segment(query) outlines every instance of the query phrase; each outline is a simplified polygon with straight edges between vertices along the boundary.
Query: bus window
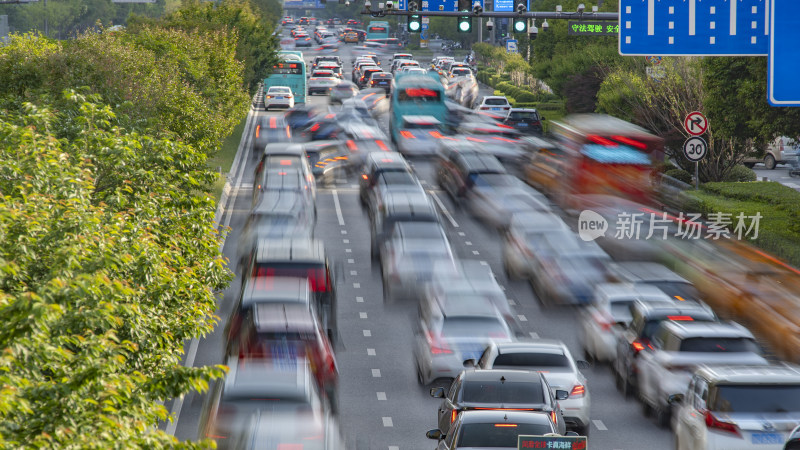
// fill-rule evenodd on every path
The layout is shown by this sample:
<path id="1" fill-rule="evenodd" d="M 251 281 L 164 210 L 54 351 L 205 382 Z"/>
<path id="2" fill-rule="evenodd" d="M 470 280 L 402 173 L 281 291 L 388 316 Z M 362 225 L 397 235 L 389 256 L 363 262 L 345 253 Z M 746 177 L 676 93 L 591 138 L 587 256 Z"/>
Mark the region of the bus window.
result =
<path id="1" fill-rule="evenodd" d="M 441 102 L 441 92 L 435 89 L 421 88 L 406 88 L 398 91 L 398 101 L 403 102 Z"/>
<path id="2" fill-rule="evenodd" d="M 278 74 L 288 74 L 297 75 L 303 73 L 303 69 L 301 68 L 299 63 L 279 63 L 273 67 L 273 73 Z"/>

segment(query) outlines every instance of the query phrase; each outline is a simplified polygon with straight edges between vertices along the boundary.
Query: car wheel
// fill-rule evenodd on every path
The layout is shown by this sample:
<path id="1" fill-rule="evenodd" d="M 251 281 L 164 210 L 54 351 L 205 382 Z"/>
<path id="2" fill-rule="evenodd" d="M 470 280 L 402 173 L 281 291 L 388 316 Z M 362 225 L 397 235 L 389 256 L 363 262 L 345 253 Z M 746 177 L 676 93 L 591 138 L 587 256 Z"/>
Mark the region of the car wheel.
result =
<path id="1" fill-rule="evenodd" d="M 655 409 L 656 417 L 656 421 L 659 427 L 664 428 L 669 428 L 671 419 L 671 414 L 670 405 L 659 407 Z"/>
<path id="2" fill-rule="evenodd" d="M 588 438 L 589 434 L 590 425 L 587 424 L 587 425 L 575 427 L 574 431 L 580 435 L 580 436 L 584 436 Z"/>
<path id="3" fill-rule="evenodd" d="M 777 164 L 775 159 L 773 155 L 769 154 L 767 154 L 764 159 L 764 164 L 766 168 L 767 169 L 771 170 L 775 169 L 775 168 Z"/>
<path id="4" fill-rule="evenodd" d="M 641 400 L 642 404 L 642 410 L 644 417 L 648 417 L 652 416 L 654 411 L 652 407 L 647 400 L 642 398 Z"/>
<path id="5" fill-rule="evenodd" d="M 418 364 L 415 364 L 417 375 L 417 380 L 419 385 L 423 386 L 427 385 Z"/>

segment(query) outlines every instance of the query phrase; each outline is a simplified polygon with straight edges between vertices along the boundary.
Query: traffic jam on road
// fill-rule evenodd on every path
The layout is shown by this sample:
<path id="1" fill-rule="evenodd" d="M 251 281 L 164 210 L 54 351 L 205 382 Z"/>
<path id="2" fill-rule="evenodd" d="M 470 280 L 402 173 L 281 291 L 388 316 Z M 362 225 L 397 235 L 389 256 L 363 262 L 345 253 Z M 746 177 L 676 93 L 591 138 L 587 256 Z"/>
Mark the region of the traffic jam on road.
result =
<path id="1" fill-rule="evenodd" d="M 479 86 L 470 65 L 445 56 L 418 58 L 385 39 L 362 36 L 357 23 L 321 25 L 311 18 L 284 18 L 285 37 L 306 51 L 285 51 L 281 63 L 283 84 L 265 85 L 251 110 L 234 167 L 222 224 L 230 227 L 224 251 L 236 276 L 220 304 L 220 330 L 197 344 L 195 365 L 224 363 L 230 371 L 204 395 L 184 401 L 175 436 L 182 438 L 213 438 L 221 449 L 467 449 L 540 448 L 655 449 L 782 449 L 800 423 L 800 368 L 780 361 L 794 359 L 800 335 L 788 309 L 796 308 L 797 270 L 735 239 L 711 239 L 718 228 L 664 208 L 654 167 L 663 160 L 663 140 L 635 125 L 608 116 L 578 115 L 549 123 L 534 109 L 513 108 L 507 99 Z"/>

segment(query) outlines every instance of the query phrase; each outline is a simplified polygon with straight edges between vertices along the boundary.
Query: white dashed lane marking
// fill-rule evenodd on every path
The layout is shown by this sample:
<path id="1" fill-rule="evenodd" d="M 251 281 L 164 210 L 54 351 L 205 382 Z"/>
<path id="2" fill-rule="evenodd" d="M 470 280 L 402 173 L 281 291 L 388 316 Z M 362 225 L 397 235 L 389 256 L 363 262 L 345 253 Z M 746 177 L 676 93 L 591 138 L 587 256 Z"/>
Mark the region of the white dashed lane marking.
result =
<path id="1" fill-rule="evenodd" d="M 368 356 L 375 356 L 376 354 L 376 353 L 375 349 L 371 348 L 368 348 L 367 351 Z"/>
<path id="2" fill-rule="evenodd" d="M 465 232 L 458 232 L 458 235 L 462 237 L 464 237 L 466 235 Z"/>
<path id="3" fill-rule="evenodd" d="M 347 262 L 351 264 L 354 264 L 355 262 L 355 260 L 353 259 L 348 259 Z"/>
<path id="4" fill-rule="evenodd" d="M 349 239 L 343 239 L 343 243 L 345 244 L 349 244 L 350 243 Z"/>
<path id="5" fill-rule="evenodd" d="M 607 431 L 608 429 L 605 425 L 601 420 L 592 420 L 593 423 L 598 430 L 603 431 Z"/>
<path id="6" fill-rule="evenodd" d="M 459 226 L 450 213 L 445 207 L 441 201 L 435 193 L 431 193 L 432 197 L 436 203 L 442 211 L 445 216 L 454 228 L 459 228 Z"/>
<path id="7" fill-rule="evenodd" d="M 347 233 L 347 230 L 341 230 L 341 234 L 344 235 L 348 234 Z"/>
<path id="8" fill-rule="evenodd" d="M 357 289 L 361 287 L 360 283 L 353 283 L 353 287 Z"/>
<path id="9" fill-rule="evenodd" d="M 378 392 L 376 393 L 378 401 L 383 401 L 387 400 L 387 397 L 385 392 Z"/>
<path id="10" fill-rule="evenodd" d="M 393 427 L 393 422 L 391 417 L 382 417 L 383 426 L 386 427 Z"/>
<path id="11" fill-rule="evenodd" d="M 525 315 L 519 315 L 517 316 L 520 322 L 527 322 L 527 317 L 526 319 Z"/>
<path id="12" fill-rule="evenodd" d="M 367 318 L 367 313 L 365 312 L 359 312 L 359 315 L 361 319 L 367 319 L 368 317 Z"/>
<path id="13" fill-rule="evenodd" d="M 508 302 L 510 306 L 516 306 L 516 302 L 512 299 L 508 299 Z"/>
<path id="14" fill-rule="evenodd" d="M 348 248 L 344 250 L 346 251 L 344 252 L 348 253 L 352 253 L 352 249 Z"/>
<path id="15" fill-rule="evenodd" d="M 465 241 L 465 245 L 470 246 L 472 246 L 473 245 L 471 241 Z"/>
<path id="16" fill-rule="evenodd" d="M 539 337 L 538 333 L 534 332 L 530 332 L 529 334 L 531 338 L 536 339 L 540 338 Z"/>
<path id="17" fill-rule="evenodd" d="M 377 378 L 381 377 L 381 373 L 380 369 L 373 369 L 371 370 L 373 378 L 374 377 Z"/>
<path id="18" fill-rule="evenodd" d="M 345 224 L 342 213 L 339 200 L 337 191 L 333 190 L 332 192 L 334 201 L 335 208 L 338 220 L 338 222 L 340 226 L 344 226 Z"/>
<path id="19" fill-rule="evenodd" d="M 350 275 L 354 276 L 357 275 L 357 271 L 353 270 L 351 270 L 350 273 Z"/>
<path id="20" fill-rule="evenodd" d="M 362 303 L 364 302 L 364 298 L 362 297 L 356 297 L 356 302 Z"/>
<path id="21" fill-rule="evenodd" d="M 473 255 L 478 255 L 480 254 L 479 251 L 474 250 L 472 251 Z"/>
<path id="22" fill-rule="evenodd" d="M 390 446 L 389 445 L 388 450 L 398 450 L 401 448 L 398 446 Z"/>
<path id="23" fill-rule="evenodd" d="M 363 336 L 367 337 L 371 337 L 371 330 L 363 330 Z"/>
<path id="24" fill-rule="evenodd" d="M 480 264 L 484 266 L 488 266 L 490 264 L 486 261 L 480 261 Z"/>

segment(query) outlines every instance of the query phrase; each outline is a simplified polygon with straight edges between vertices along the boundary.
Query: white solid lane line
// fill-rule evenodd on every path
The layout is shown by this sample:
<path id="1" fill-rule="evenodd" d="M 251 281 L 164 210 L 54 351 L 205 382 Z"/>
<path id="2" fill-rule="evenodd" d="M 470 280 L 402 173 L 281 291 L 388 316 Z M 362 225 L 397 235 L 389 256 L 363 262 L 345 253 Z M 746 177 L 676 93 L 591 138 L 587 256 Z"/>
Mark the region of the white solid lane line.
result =
<path id="1" fill-rule="evenodd" d="M 342 213 L 339 200 L 338 193 L 336 189 L 332 190 L 332 191 L 334 202 L 336 212 L 338 220 L 339 225 L 341 226 L 345 226 L 345 224 Z"/>
<path id="2" fill-rule="evenodd" d="M 454 228 L 459 228 L 459 226 L 450 213 L 443 204 L 439 198 L 437 194 L 433 192 L 430 194 L 441 210 L 446 217 Z"/>

